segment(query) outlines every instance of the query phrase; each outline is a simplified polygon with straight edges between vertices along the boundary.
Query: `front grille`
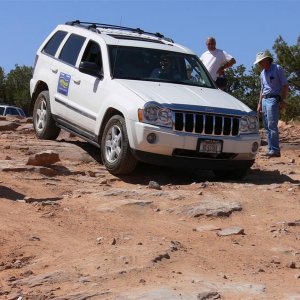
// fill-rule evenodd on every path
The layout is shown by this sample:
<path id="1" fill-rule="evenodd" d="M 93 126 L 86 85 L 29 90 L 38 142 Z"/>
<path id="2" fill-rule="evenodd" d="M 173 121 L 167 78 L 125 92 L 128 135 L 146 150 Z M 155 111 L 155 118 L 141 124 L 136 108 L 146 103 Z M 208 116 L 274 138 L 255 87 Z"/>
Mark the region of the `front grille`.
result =
<path id="1" fill-rule="evenodd" d="M 199 113 L 187 112 L 173 112 L 173 129 L 176 131 L 193 133 L 206 135 L 221 136 L 237 136 L 239 133 L 239 124 L 240 118 L 233 116 L 226 116 L 210 114 Z"/>

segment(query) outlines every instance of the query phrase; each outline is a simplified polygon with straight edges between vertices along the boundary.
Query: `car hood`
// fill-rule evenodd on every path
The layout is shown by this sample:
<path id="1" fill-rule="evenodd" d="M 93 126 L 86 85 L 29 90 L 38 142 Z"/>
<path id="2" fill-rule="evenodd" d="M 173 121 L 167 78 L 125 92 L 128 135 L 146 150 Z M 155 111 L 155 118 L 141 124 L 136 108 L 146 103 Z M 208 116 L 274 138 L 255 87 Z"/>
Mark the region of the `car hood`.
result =
<path id="1" fill-rule="evenodd" d="M 229 94 L 218 89 L 184 85 L 180 84 L 143 81 L 129 80 L 118 80 L 120 84 L 133 92 L 146 102 L 154 101 L 161 104 L 165 104 L 166 106 L 173 105 L 179 105 L 207 107 L 220 109 L 236 110 L 244 112 L 251 112 L 250 108 Z"/>

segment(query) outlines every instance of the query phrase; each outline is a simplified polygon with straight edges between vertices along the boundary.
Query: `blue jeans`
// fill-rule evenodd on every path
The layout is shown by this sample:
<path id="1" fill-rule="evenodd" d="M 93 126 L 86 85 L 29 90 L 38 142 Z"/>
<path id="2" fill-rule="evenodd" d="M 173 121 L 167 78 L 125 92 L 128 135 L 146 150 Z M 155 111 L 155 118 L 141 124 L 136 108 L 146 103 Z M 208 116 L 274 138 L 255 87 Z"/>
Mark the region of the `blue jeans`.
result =
<path id="1" fill-rule="evenodd" d="M 278 119 L 279 121 L 279 103 L 276 98 L 265 98 L 263 99 L 262 100 L 262 109 L 264 125 L 266 132 L 267 141 L 268 145 L 268 149 L 270 153 L 280 153 L 279 142 Z"/>

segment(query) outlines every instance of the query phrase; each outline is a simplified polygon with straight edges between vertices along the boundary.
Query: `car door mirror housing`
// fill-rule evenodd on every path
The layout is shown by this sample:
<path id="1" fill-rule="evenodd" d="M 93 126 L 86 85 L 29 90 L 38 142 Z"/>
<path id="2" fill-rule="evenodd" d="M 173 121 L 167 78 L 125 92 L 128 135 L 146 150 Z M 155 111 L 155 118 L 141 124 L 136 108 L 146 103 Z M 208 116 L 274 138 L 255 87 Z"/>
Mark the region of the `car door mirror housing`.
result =
<path id="1" fill-rule="evenodd" d="M 80 63 L 79 67 L 79 71 L 86 74 L 90 75 L 95 76 L 101 79 L 102 77 L 103 79 L 103 72 L 102 68 L 98 68 L 100 67 L 96 64 L 97 63 L 84 61 Z"/>

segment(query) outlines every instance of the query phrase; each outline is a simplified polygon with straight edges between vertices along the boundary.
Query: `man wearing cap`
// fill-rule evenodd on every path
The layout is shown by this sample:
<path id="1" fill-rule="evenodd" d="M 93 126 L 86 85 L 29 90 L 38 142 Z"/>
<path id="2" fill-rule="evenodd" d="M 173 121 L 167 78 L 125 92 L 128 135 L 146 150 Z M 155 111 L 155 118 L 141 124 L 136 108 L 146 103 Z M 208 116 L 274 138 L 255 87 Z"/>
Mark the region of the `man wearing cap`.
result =
<path id="1" fill-rule="evenodd" d="M 286 103 L 283 101 L 286 99 L 288 92 L 288 83 L 283 69 L 278 65 L 273 63 L 273 59 L 267 51 L 265 52 L 261 52 L 256 55 L 256 60 L 253 64 L 258 64 L 262 71 L 260 75 L 261 84 L 261 88 L 257 111 L 258 113 L 262 112 L 263 116 L 264 125 L 266 132 L 268 147 L 267 157 L 280 157 L 278 122 L 279 118 L 279 110 L 284 107 Z"/>

